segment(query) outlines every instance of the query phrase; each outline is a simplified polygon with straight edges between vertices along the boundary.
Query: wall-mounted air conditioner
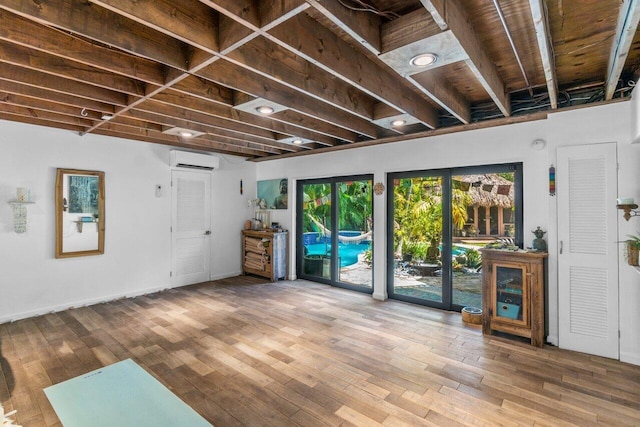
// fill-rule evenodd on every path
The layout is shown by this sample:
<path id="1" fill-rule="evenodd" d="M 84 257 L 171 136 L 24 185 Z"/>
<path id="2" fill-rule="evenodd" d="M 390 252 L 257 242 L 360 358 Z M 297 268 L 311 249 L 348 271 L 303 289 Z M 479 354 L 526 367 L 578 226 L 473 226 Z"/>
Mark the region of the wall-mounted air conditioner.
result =
<path id="1" fill-rule="evenodd" d="M 220 168 L 220 159 L 216 156 L 205 154 L 182 151 L 175 150 L 171 150 L 170 155 L 171 167 L 191 168 L 195 169 L 212 170 Z"/>

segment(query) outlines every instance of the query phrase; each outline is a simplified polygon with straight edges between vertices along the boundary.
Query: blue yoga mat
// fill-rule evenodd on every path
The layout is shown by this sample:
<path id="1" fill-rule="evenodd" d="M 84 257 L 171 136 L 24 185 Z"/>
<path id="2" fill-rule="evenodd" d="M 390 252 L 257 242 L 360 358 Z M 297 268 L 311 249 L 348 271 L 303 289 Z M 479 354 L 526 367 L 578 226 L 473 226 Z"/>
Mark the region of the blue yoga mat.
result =
<path id="1" fill-rule="evenodd" d="M 213 426 L 203 418 L 151 375 L 130 359 L 122 361 L 46 388 L 44 391 L 64 427 L 123 427 L 128 426 L 134 427 L 190 426 L 188 427 Z"/>

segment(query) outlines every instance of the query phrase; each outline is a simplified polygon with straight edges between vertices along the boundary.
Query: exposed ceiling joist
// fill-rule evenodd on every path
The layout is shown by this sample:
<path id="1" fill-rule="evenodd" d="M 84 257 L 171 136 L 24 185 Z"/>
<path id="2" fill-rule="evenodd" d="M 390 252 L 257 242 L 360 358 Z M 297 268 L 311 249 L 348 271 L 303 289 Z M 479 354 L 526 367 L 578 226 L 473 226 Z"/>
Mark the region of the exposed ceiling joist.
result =
<path id="1" fill-rule="evenodd" d="M 544 71 L 550 103 L 553 109 L 557 109 L 558 105 L 558 96 L 557 80 L 555 70 L 555 64 L 550 35 L 549 25 L 546 10 L 546 6 L 543 0 L 529 0 L 530 7 L 535 30 L 539 53 Z"/>
<path id="2" fill-rule="evenodd" d="M 614 95 L 633 40 L 637 30 L 640 19 L 640 0 L 622 0 L 621 6 L 616 29 L 608 62 L 605 86 L 605 95 L 606 99 L 612 99 Z"/>
<path id="3" fill-rule="evenodd" d="M 627 97 L 632 91 L 629 82 L 640 61 L 637 0 L 565 1 L 552 7 L 548 0 L 466 0 L 138 0 L 48 0 L 44 1 L 0 0 L 0 118 L 75 131 L 238 155 L 253 159 L 268 159 L 335 150 L 440 134 L 462 125 L 465 130 L 513 112 L 515 121 L 527 113 L 600 101 L 607 97 Z M 418 67 L 409 60 L 422 53 L 436 53 L 436 62 Z M 169 127 L 194 131 L 192 140 L 164 133 Z M 262 103 L 279 106 L 271 115 L 259 114 L 256 110 Z"/>

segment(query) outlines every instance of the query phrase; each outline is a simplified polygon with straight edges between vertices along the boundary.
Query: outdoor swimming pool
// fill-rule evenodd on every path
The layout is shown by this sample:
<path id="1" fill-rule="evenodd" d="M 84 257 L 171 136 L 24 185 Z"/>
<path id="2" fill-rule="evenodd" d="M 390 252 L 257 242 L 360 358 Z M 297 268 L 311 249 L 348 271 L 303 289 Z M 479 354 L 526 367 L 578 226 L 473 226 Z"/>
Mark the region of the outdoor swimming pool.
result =
<path id="1" fill-rule="evenodd" d="M 339 243 L 339 249 L 340 267 L 346 267 L 357 263 L 358 259 L 358 255 L 371 248 L 371 241 L 366 241 L 358 244 L 347 244 Z M 324 255 L 331 252 L 331 244 L 315 243 L 306 245 L 305 246 L 307 250 L 307 255 L 311 256 L 314 255 Z"/>

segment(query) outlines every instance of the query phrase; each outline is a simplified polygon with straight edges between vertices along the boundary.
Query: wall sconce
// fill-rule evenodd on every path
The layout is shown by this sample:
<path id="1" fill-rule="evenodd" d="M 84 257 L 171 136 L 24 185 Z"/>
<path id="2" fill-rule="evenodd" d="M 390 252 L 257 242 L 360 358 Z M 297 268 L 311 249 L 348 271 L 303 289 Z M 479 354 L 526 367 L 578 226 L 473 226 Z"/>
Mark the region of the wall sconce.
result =
<path id="1" fill-rule="evenodd" d="M 25 233 L 27 229 L 27 210 L 26 206 L 30 204 L 36 203 L 30 200 L 30 191 L 22 187 L 17 188 L 17 193 L 16 200 L 11 201 L 7 202 L 12 206 L 13 210 L 14 220 L 14 231 L 19 234 Z"/>
<path id="2" fill-rule="evenodd" d="M 627 222 L 631 217 L 640 216 L 640 212 L 637 211 L 638 207 L 633 198 L 621 198 L 617 200 L 617 208 L 624 211 L 624 217 Z"/>

